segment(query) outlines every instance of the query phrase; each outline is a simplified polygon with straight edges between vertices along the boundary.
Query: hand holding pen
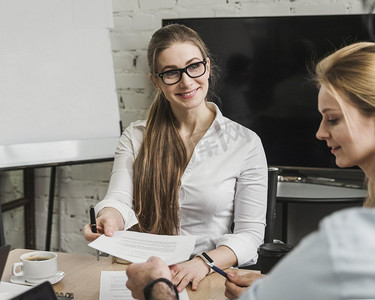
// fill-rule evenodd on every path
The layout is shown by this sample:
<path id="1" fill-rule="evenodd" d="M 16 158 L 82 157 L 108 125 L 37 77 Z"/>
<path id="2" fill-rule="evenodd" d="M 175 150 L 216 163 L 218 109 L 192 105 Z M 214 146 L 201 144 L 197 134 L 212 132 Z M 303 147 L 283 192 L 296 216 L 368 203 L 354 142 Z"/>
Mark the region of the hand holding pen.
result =
<path id="1" fill-rule="evenodd" d="M 229 271 L 227 274 L 229 279 L 225 281 L 225 296 L 229 299 L 238 299 L 242 293 L 246 291 L 254 282 L 255 281 L 261 278 L 265 277 L 266 276 L 256 271 L 248 273 L 241 274 L 237 272 L 233 271 Z"/>
<path id="2" fill-rule="evenodd" d="M 218 273 L 224 277 L 228 279 L 227 273 L 221 269 L 214 265 L 214 262 L 211 258 L 207 253 L 203 252 L 202 255 L 205 260 L 206 264 L 214 271 Z"/>
<path id="3" fill-rule="evenodd" d="M 91 230 L 93 233 L 97 233 L 97 229 L 96 220 L 95 210 L 93 205 L 91 205 L 90 208 L 90 224 Z M 99 252 L 100 251 L 96 250 L 96 256 L 98 262 L 99 260 Z"/>

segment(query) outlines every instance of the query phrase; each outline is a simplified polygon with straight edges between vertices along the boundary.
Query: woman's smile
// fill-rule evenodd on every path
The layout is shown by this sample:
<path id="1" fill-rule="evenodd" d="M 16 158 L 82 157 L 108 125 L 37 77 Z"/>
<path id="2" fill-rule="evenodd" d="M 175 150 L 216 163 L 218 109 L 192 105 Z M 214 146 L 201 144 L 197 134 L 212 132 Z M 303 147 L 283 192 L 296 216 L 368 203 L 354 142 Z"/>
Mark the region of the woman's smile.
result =
<path id="1" fill-rule="evenodd" d="M 176 94 L 178 95 L 185 99 L 189 99 L 195 96 L 197 93 L 198 88 L 193 90 L 186 92 Z"/>

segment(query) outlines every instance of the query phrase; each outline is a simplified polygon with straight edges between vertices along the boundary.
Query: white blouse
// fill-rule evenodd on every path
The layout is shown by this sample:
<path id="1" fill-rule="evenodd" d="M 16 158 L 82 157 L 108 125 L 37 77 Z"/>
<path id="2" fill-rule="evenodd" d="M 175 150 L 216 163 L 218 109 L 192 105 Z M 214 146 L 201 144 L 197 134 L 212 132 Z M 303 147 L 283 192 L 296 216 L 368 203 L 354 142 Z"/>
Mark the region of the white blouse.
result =
<path id="1" fill-rule="evenodd" d="M 222 116 L 220 111 L 214 103 L 208 103 L 210 109 L 216 110 L 216 117 L 208 130 L 195 147 L 191 158 L 181 179 L 180 195 L 179 199 L 180 207 L 180 234 L 197 236 L 194 254 L 215 249 L 221 245 L 227 246 L 236 254 L 239 265 L 247 265 L 256 263 L 258 246 L 263 243 L 267 198 L 267 163 L 263 147 L 259 137 L 252 131 Z M 137 121 L 130 124 L 121 137 L 116 152 L 113 169 L 107 194 L 103 200 L 95 206 L 96 213 L 105 207 L 112 207 L 118 209 L 125 221 L 125 230 L 138 223 L 132 208 L 133 196 L 133 188 L 132 183 L 133 171 L 132 167 L 141 145 L 145 129 L 146 121 Z M 234 232 L 230 231 L 234 221 Z"/>

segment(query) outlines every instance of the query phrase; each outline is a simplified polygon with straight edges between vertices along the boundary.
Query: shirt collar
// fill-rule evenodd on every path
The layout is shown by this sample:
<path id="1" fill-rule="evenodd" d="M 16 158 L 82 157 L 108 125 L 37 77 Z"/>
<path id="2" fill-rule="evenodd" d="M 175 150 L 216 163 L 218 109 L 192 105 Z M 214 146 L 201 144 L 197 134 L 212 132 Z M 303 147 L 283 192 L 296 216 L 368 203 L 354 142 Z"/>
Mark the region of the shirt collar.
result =
<path id="1" fill-rule="evenodd" d="M 220 110 L 216 104 L 212 102 L 206 102 L 207 107 L 212 111 L 216 113 L 215 118 L 211 126 L 211 127 L 217 129 L 215 130 L 224 129 L 225 127 L 225 118 L 222 114 Z"/>

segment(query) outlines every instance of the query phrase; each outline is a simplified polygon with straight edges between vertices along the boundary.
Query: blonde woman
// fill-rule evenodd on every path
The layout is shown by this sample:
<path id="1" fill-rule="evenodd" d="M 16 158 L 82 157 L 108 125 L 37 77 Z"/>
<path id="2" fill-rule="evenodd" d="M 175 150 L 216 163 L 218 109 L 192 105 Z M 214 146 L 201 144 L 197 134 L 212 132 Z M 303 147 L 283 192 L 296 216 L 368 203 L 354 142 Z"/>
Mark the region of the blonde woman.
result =
<path id="1" fill-rule="evenodd" d="M 155 31 L 148 48 L 148 62 L 150 69 L 150 78 L 156 90 L 156 95 L 147 120 L 134 122 L 123 132 L 116 154 L 107 196 L 96 206 L 98 234 L 92 233 L 88 224 L 83 231 L 87 240 L 93 240 L 103 233 L 110 237 L 114 231 L 129 229 L 148 233 L 174 235 L 193 235 L 197 237 L 193 258 L 189 261 L 178 265 L 173 275 L 173 282 L 181 292 L 191 281 L 193 290 L 197 289 L 199 283 L 211 270 L 199 254 L 205 251 L 221 269 L 236 265 L 254 264 L 257 259 L 257 248 L 263 241 L 265 222 L 267 190 L 267 165 L 264 151 L 259 137 L 252 131 L 224 117 L 212 101 L 212 87 L 215 77 L 215 67 L 207 47 L 196 32 L 183 25 L 172 24 Z"/>
<path id="2" fill-rule="evenodd" d="M 312 299 L 375 299 L 375 224 L 374 193 L 375 167 L 375 43 L 362 42 L 347 46 L 326 57 L 316 66 L 316 81 L 320 89 L 318 99 L 318 108 L 322 116 L 321 124 L 316 134 L 317 138 L 326 142 L 329 149 L 336 159 L 336 164 L 340 167 L 359 166 L 364 172 L 368 180 L 368 197 L 363 208 L 349 209 L 335 213 L 321 222 L 319 231 L 310 235 L 264 279 L 255 281 L 251 288 L 242 295 L 241 299 Z M 226 294 L 229 299 L 236 299 L 254 280 L 254 276 L 244 277 L 229 273 L 229 279 L 226 283 Z"/>

